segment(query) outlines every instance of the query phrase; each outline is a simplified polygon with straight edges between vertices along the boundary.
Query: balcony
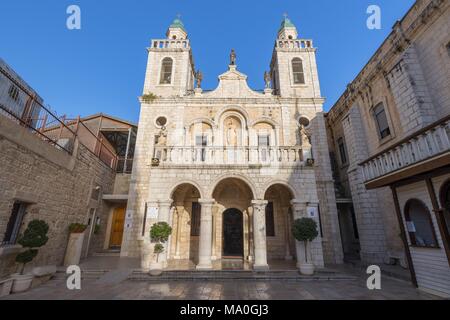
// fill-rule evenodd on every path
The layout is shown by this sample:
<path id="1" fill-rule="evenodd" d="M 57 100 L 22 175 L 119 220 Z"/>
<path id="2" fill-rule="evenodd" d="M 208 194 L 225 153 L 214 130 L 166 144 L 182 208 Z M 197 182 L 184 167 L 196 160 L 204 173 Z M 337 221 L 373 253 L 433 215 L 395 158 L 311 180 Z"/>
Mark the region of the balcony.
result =
<path id="1" fill-rule="evenodd" d="M 313 41 L 310 39 L 285 39 L 281 40 L 277 40 L 275 44 L 276 48 L 291 49 L 313 49 Z"/>
<path id="2" fill-rule="evenodd" d="M 180 49 L 180 48 L 184 49 L 188 49 L 189 47 L 189 40 L 185 39 L 180 39 L 176 40 L 170 39 L 154 39 L 156 40 L 152 40 L 151 48 L 149 49 L 173 49 L 175 48 Z"/>
<path id="3" fill-rule="evenodd" d="M 160 166 L 175 165 L 246 165 L 260 165 L 264 166 L 277 165 L 304 165 L 306 160 L 311 158 L 311 150 L 302 150 L 300 146 L 284 147 L 250 147 L 246 146 L 242 147 L 215 147 L 211 146 L 205 147 L 189 147 L 167 146 L 155 146 L 154 157 L 154 165 Z"/>
<path id="4" fill-rule="evenodd" d="M 360 164 L 363 170 L 364 180 L 367 188 L 374 188 L 384 186 L 404 178 L 422 173 L 450 163 L 450 116 L 424 128 L 400 141 L 387 149 L 371 157 Z"/>

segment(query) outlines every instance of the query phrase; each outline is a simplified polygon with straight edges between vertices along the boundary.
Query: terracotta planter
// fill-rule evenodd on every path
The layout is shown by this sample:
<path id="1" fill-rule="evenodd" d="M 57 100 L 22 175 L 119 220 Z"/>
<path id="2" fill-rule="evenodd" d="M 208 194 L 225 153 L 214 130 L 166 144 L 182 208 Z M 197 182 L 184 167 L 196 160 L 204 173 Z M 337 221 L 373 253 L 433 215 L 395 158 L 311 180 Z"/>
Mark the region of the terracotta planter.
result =
<path id="1" fill-rule="evenodd" d="M 30 289 L 34 276 L 31 274 L 27 274 L 23 275 L 19 274 L 14 274 L 11 276 L 14 282 L 13 283 L 11 292 L 14 293 L 18 293 L 26 291 Z"/>
<path id="2" fill-rule="evenodd" d="M 300 273 L 303 275 L 313 275 L 315 270 L 314 264 L 310 263 L 300 263 L 299 265 Z"/>

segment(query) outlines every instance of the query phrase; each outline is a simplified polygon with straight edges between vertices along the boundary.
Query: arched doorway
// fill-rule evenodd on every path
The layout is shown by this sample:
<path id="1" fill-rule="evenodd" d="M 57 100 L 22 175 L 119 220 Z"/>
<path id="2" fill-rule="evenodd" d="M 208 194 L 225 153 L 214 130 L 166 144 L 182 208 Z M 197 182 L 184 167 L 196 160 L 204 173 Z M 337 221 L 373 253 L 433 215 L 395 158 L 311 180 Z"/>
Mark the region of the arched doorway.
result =
<path id="1" fill-rule="evenodd" d="M 281 183 L 274 183 L 265 190 L 264 198 L 268 203 L 265 209 L 267 256 L 268 261 L 270 268 L 275 269 L 295 267 L 294 258 L 296 257 L 295 240 L 292 235 L 291 228 L 294 220 L 290 202 L 295 198 L 292 190 L 288 185 Z"/>
<path id="2" fill-rule="evenodd" d="M 221 180 L 216 184 L 213 190 L 212 197 L 216 203 L 213 210 L 213 230 L 212 253 L 213 260 L 220 260 L 222 264 L 222 269 L 240 269 L 250 267 L 254 254 L 252 228 L 253 228 L 252 217 L 252 201 L 254 197 L 253 189 L 249 183 L 238 177 L 229 177 Z"/>
<path id="3" fill-rule="evenodd" d="M 198 264 L 199 250 L 200 223 L 201 213 L 201 205 L 198 203 L 201 196 L 199 189 L 191 183 L 182 183 L 175 188 L 171 194 L 173 200 L 172 209 L 172 234 L 170 242 L 169 258 L 169 264 L 171 268 L 178 269 L 193 269 Z"/>
<path id="4" fill-rule="evenodd" d="M 224 211 L 223 216 L 223 252 L 222 254 L 224 258 L 242 258 L 244 254 L 243 227 L 243 215 L 241 211 L 237 209 L 232 208 Z"/>

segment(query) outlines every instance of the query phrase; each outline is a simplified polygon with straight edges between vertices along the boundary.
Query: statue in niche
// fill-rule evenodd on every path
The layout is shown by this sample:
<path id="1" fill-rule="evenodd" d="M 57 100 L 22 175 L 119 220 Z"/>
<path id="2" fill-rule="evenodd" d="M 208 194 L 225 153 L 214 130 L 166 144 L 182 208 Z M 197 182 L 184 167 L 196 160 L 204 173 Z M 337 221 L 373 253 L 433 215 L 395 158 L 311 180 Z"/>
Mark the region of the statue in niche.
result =
<path id="1" fill-rule="evenodd" d="M 236 54 L 234 49 L 231 50 L 230 59 L 230 65 L 236 65 Z"/>
<path id="2" fill-rule="evenodd" d="M 162 127 L 157 137 L 157 141 L 156 145 L 159 146 L 166 146 L 167 142 L 167 130 L 165 126 L 162 126 Z"/>
<path id="3" fill-rule="evenodd" d="M 228 147 L 229 146 L 237 146 L 238 138 L 237 127 L 233 119 L 229 119 L 227 123 L 226 139 Z"/>
<path id="4" fill-rule="evenodd" d="M 203 75 L 201 71 L 199 69 L 196 73 L 195 71 L 195 77 L 197 84 L 196 88 L 201 88 L 201 83 L 203 79 Z"/>
<path id="5" fill-rule="evenodd" d="M 300 143 L 302 147 L 311 147 L 310 138 L 309 139 L 309 134 L 304 125 L 300 124 L 299 133 L 300 139 Z"/>
<path id="6" fill-rule="evenodd" d="M 266 89 L 270 89 L 271 76 L 269 72 L 265 71 L 264 73 L 264 77 L 265 87 Z"/>

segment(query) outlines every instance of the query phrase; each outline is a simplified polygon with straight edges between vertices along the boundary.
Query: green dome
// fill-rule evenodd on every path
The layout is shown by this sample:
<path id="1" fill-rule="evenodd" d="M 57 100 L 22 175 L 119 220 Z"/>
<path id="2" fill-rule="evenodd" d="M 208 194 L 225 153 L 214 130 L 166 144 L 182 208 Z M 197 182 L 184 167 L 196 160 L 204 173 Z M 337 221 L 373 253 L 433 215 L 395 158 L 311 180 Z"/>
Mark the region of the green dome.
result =
<path id="1" fill-rule="evenodd" d="M 169 28 L 179 28 L 186 32 L 183 22 L 180 19 L 176 18 L 172 23 Z"/>
<path id="2" fill-rule="evenodd" d="M 285 17 L 282 22 L 280 27 L 280 31 L 281 30 L 285 28 L 296 28 L 294 24 L 288 19 L 290 18 Z"/>

